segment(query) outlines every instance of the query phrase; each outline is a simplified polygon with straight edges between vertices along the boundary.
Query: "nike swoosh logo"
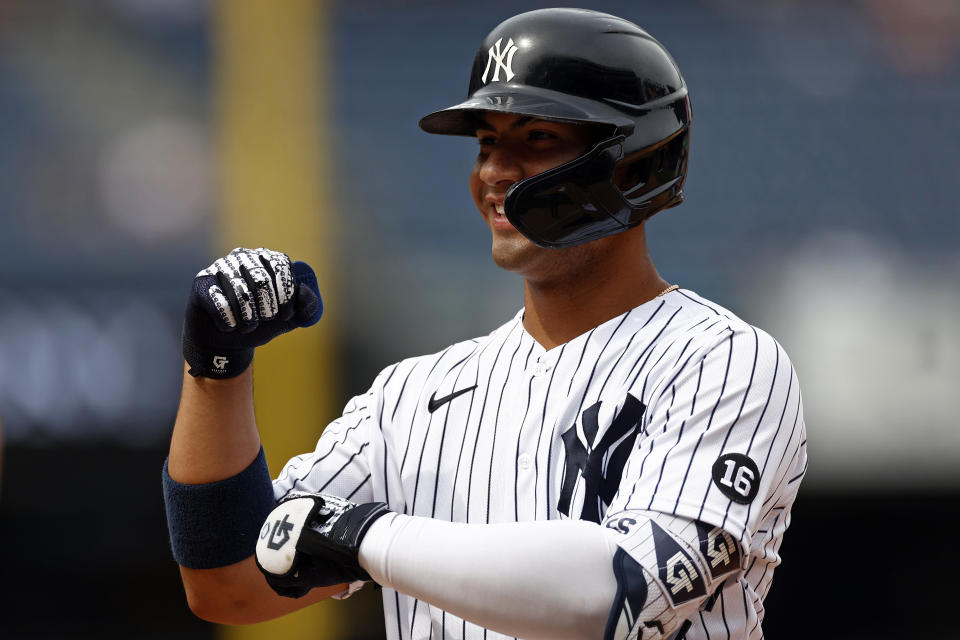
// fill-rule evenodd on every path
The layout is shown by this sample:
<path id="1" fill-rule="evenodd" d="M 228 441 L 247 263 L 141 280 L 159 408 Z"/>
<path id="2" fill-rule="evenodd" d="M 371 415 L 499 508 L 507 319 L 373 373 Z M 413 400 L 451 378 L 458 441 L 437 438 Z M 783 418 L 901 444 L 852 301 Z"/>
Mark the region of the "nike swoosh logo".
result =
<path id="1" fill-rule="evenodd" d="M 428 403 L 428 410 L 431 414 L 444 404 L 461 395 L 471 391 L 477 387 L 477 385 L 461 389 L 441 398 L 437 399 L 434 391 Z"/>

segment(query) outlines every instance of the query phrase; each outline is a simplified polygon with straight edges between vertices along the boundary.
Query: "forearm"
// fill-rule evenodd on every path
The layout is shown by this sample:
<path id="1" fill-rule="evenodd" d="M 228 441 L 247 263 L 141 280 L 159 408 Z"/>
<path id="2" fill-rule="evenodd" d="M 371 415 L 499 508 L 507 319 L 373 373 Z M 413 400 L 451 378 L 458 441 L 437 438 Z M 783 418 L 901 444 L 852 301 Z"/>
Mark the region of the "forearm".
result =
<path id="1" fill-rule="evenodd" d="M 343 592 L 347 585 L 314 588 L 306 595 L 297 599 L 279 597 L 269 586 L 255 564 L 253 556 L 241 562 L 216 569 L 202 570 L 181 567 L 180 571 L 188 603 L 194 614 L 207 621 L 233 625 L 245 625 L 273 619 Z"/>
<path id="2" fill-rule="evenodd" d="M 235 476 L 248 466 L 258 454 L 260 443 L 254 413 L 252 367 L 237 377 L 221 380 L 187 375 L 185 364 L 182 394 L 171 442 L 168 467 L 171 478 L 185 484 L 198 484 L 216 481 Z"/>
<path id="3" fill-rule="evenodd" d="M 547 521 L 483 525 L 452 523 L 424 518 L 387 516 L 375 522 L 361 544 L 359 562 L 378 583 L 421 599 L 472 622 L 509 635 L 533 639 L 602 638 L 618 585 L 611 566 L 616 544 L 597 524 L 579 521 Z"/>

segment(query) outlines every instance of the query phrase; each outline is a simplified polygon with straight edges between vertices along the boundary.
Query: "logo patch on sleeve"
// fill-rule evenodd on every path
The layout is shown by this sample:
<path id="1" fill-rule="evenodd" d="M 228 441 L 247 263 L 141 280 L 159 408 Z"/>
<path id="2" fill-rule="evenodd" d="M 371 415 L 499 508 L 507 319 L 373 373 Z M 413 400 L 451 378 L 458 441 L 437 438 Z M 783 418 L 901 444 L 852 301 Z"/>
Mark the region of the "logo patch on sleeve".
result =
<path id="1" fill-rule="evenodd" d="M 712 475 L 714 482 L 720 491 L 729 499 L 740 504 L 750 504 L 757 495 L 759 488 L 759 470 L 755 462 L 745 455 L 737 453 L 731 453 L 720 456 L 712 467 Z"/>
<path id="2" fill-rule="evenodd" d="M 738 544 L 729 533 L 718 527 L 711 527 L 697 520 L 696 527 L 700 544 L 701 553 L 708 563 L 711 576 L 715 578 L 732 571 L 740 568 L 741 558 Z"/>
<path id="3" fill-rule="evenodd" d="M 674 606 L 679 605 L 692 599 L 701 597 L 706 594 L 706 588 L 704 580 L 696 564 L 691 557 L 674 538 L 651 520 L 650 525 L 653 534 L 660 580 L 667 588 L 667 592 Z"/>

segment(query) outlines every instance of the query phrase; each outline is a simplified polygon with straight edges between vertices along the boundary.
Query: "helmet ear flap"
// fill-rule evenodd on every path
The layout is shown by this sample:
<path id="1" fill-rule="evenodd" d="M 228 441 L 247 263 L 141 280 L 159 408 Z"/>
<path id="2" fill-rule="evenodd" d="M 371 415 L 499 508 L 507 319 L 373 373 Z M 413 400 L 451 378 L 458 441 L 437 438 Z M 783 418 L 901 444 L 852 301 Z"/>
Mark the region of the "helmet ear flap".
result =
<path id="1" fill-rule="evenodd" d="M 660 210 L 682 203 L 682 189 L 688 155 L 688 131 L 684 131 L 651 150 L 640 151 L 624 158 L 614 171 L 614 183 L 621 191 L 625 199 L 633 206 L 643 206 L 643 219 L 649 217 Z"/>
<path id="2" fill-rule="evenodd" d="M 634 154 L 623 159 L 614 170 L 612 181 L 617 188 L 629 199 L 630 193 L 645 186 L 651 174 L 651 166 L 656 159 L 649 154 Z"/>
<path id="3" fill-rule="evenodd" d="M 657 164 L 653 167 L 653 171 L 659 174 L 676 175 L 683 171 L 688 153 L 689 142 L 688 135 L 681 135 L 670 140 L 660 148 L 660 151 Z"/>

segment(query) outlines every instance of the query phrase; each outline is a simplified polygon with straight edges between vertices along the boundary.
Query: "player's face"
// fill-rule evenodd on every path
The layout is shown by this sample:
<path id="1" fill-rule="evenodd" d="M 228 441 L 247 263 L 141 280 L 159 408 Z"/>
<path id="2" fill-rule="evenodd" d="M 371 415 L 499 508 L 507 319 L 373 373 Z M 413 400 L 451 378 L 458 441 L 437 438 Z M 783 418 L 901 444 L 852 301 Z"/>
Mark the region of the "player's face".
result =
<path id="1" fill-rule="evenodd" d="M 570 250 L 555 250 L 538 247 L 516 230 L 503 213 L 505 195 L 510 186 L 516 182 L 568 162 L 585 152 L 595 139 L 595 131 L 588 126 L 557 122 L 504 113 L 486 113 L 477 132 L 480 151 L 470 176 L 470 187 L 476 205 L 491 230 L 493 243 L 492 251 L 495 262 L 503 268 L 530 277 L 538 264 L 558 258 Z"/>

